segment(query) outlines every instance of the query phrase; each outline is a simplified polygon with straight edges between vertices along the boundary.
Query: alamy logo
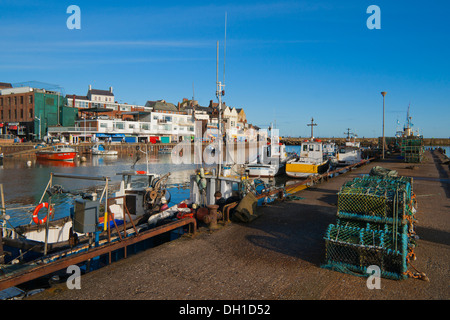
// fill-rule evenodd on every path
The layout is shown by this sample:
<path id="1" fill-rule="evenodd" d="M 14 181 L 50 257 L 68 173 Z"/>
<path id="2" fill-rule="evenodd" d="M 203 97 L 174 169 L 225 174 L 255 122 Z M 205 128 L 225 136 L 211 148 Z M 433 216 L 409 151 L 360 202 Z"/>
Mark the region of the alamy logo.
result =
<path id="1" fill-rule="evenodd" d="M 373 29 L 381 29 L 381 11 L 379 6 L 375 5 L 370 5 L 367 9 L 366 13 L 371 14 L 368 18 L 366 22 L 367 28 L 372 30 Z"/>
<path id="2" fill-rule="evenodd" d="M 370 274 L 369 275 L 369 276 L 366 283 L 368 289 L 372 290 L 375 289 L 381 289 L 381 270 L 379 266 L 374 265 L 370 265 L 367 269 L 366 273 Z"/>
<path id="3" fill-rule="evenodd" d="M 74 289 L 81 289 L 81 272 L 80 268 L 76 265 L 71 265 L 67 268 L 66 273 L 73 273 L 68 278 L 66 282 L 67 288 L 71 290 Z"/>
<path id="4" fill-rule="evenodd" d="M 267 164 L 278 164 L 281 149 L 279 143 L 279 129 L 273 129 L 269 132 L 265 129 L 261 129 L 257 131 L 253 129 L 248 130 L 246 136 L 238 138 L 234 135 L 232 130 L 228 130 L 224 137 L 218 135 L 218 129 L 208 129 L 202 135 L 202 121 L 195 121 L 194 139 L 180 142 L 172 149 L 171 158 L 173 164 L 193 164 L 212 164 L 220 164 L 229 163 L 242 164 L 255 162 Z M 206 141 L 208 144 L 204 149 L 203 146 Z"/>
<path id="5" fill-rule="evenodd" d="M 67 9 L 66 13 L 71 14 L 68 18 L 66 22 L 67 28 L 71 30 L 74 29 L 81 29 L 81 11 L 79 6 L 75 5 L 70 5 Z"/>

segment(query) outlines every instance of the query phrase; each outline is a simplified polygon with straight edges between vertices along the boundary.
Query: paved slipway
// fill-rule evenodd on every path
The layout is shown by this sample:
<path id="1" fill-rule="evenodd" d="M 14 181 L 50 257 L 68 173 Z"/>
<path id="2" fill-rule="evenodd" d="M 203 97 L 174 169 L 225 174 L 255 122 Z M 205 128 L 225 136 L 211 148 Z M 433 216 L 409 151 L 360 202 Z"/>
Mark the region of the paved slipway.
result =
<path id="1" fill-rule="evenodd" d="M 29 299 L 132 300 L 140 299 L 183 300 L 255 300 L 300 300 L 304 299 L 323 300 L 347 299 L 370 300 L 398 299 L 429 300 L 450 299 L 450 269 L 450 184 L 449 165 L 441 154 L 427 152 L 425 161 L 420 164 L 401 163 L 397 159 L 374 162 L 298 193 L 302 200 L 277 202 L 259 209 L 260 216 L 250 224 L 231 223 L 211 233 L 201 228 L 194 238 L 184 237 L 137 254 L 82 276 L 80 289 L 69 290 L 65 284 L 59 284 Z M 358 175 L 368 173 L 374 165 L 397 170 L 400 175 L 415 177 L 413 188 L 418 200 L 417 224 L 416 231 L 420 238 L 415 252 L 417 257 L 413 264 L 416 269 L 426 274 L 430 281 L 414 279 L 396 280 L 381 279 L 381 289 L 368 290 L 366 283 L 367 279 L 321 268 L 325 256 L 323 236 L 328 224 L 335 222 L 336 216 L 337 191 L 343 183 Z"/>

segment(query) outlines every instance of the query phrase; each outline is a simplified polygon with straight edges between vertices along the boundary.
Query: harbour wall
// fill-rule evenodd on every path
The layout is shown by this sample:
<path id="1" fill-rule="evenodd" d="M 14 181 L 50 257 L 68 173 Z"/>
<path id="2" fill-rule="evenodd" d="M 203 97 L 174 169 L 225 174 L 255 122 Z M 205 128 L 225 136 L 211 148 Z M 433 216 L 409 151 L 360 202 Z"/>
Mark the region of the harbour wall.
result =
<path id="1" fill-rule="evenodd" d="M 450 139 L 446 138 L 424 138 L 424 146 L 450 146 Z M 283 137 L 279 140 L 287 145 L 301 145 L 301 142 L 308 138 Z M 356 138 L 356 142 L 361 142 L 361 146 L 378 146 L 378 138 Z M 346 138 L 317 138 L 323 141 L 332 141 L 336 143 L 340 144 L 345 142 Z"/>
<path id="2" fill-rule="evenodd" d="M 178 144 L 176 143 L 158 143 L 154 144 L 138 143 L 115 143 L 105 144 L 105 148 L 109 150 L 117 150 L 121 154 L 130 154 L 135 152 L 138 145 L 143 150 L 148 150 L 149 154 L 157 155 L 160 149 L 168 147 L 168 148 L 172 148 Z M 39 149 L 35 149 L 35 144 L 31 143 L 11 143 L 9 144 L 0 144 L 0 153 L 2 153 L 6 156 L 16 156 L 33 154 Z M 450 146 L 450 139 L 442 138 L 424 138 L 424 146 Z M 89 153 L 90 148 L 95 144 L 91 143 L 82 143 L 77 145 L 70 145 L 70 147 L 75 148 L 79 154 Z M 363 147 L 370 146 L 378 146 L 378 138 L 357 138 L 356 141 L 359 141 Z M 301 145 L 301 142 L 306 138 L 299 138 L 283 137 L 279 140 L 287 145 Z M 339 144 L 345 142 L 345 138 L 318 138 L 324 141 L 333 141 Z M 210 144 L 208 143 L 203 143 L 203 149 Z M 246 143 L 246 148 L 248 151 L 248 143 Z M 193 152 L 193 148 L 194 144 L 192 144 L 192 154 Z"/>

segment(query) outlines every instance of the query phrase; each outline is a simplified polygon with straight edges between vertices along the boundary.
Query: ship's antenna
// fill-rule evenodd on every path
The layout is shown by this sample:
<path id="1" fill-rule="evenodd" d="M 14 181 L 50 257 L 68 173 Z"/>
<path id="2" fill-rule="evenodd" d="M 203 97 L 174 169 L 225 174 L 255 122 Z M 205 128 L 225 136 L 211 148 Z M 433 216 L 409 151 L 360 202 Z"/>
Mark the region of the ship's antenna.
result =
<path id="1" fill-rule="evenodd" d="M 218 71 L 219 73 L 218 69 L 219 57 L 219 41 L 217 41 L 217 45 L 216 62 L 216 83 L 217 89 L 218 91 L 219 78 Z M 217 91 L 216 94 L 217 96 Z"/>
<path id="2" fill-rule="evenodd" d="M 223 84 L 225 84 L 225 69 L 226 53 L 226 35 L 227 19 L 227 12 L 225 12 L 225 27 L 224 44 L 224 58 L 223 75 Z"/>

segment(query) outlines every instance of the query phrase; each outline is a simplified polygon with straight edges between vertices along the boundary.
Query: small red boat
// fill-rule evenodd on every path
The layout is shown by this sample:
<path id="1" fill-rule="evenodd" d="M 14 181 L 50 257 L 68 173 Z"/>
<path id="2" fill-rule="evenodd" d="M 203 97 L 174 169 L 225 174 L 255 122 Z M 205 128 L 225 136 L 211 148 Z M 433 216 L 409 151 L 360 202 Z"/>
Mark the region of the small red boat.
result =
<path id="1" fill-rule="evenodd" d="M 56 160 L 73 161 L 77 154 L 77 152 L 73 148 L 61 146 L 57 146 L 50 150 L 44 150 L 36 152 L 37 159 L 44 160 Z"/>

